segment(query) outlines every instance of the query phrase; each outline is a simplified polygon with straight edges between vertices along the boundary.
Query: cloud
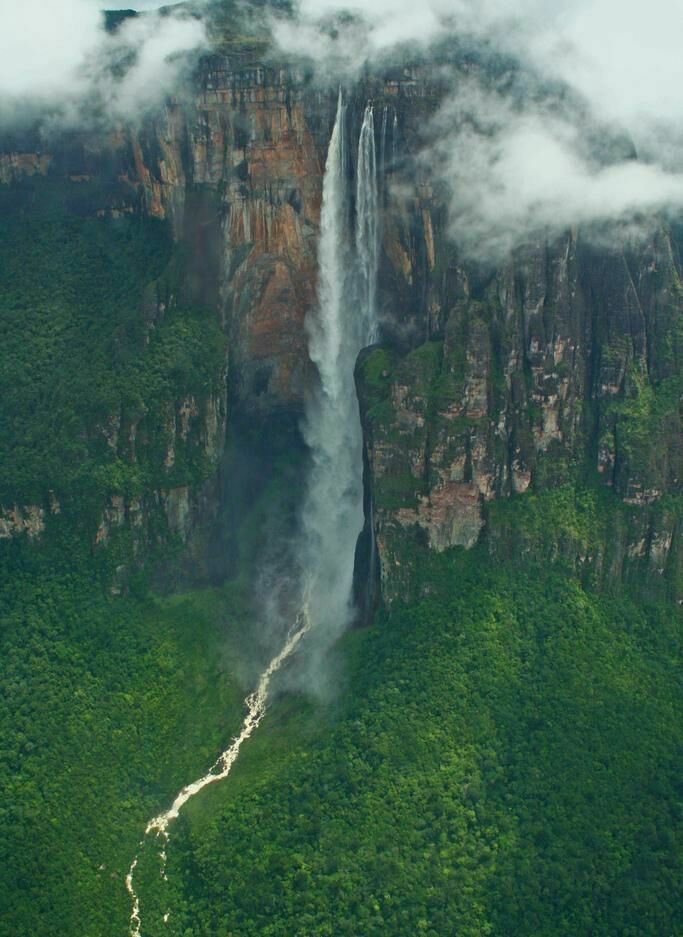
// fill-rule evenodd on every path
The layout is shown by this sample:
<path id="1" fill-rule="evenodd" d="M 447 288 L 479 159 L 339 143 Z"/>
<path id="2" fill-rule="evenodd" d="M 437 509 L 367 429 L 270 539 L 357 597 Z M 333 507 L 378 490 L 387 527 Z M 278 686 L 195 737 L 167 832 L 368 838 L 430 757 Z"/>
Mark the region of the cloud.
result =
<path id="1" fill-rule="evenodd" d="M 604 120 L 624 126 L 646 146 L 647 129 L 655 124 L 666 124 L 678 134 L 683 126 L 679 90 L 683 81 L 683 58 L 680 53 L 680 38 L 683 31 L 683 6 L 675 0 L 651 0 L 647 4 L 634 0 L 575 0 L 550 24 L 531 33 L 529 45 L 531 58 L 544 71 L 559 77 L 584 96 L 596 114 Z"/>
<path id="2" fill-rule="evenodd" d="M 183 68 L 187 54 L 203 47 L 206 42 L 204 24 L 195 18 L 153 13 L 126 20 L 115 34 L 105 32 L 103 14 L 91 0 L 23 0 L 19 3 L 4 3 L 0 8 L 0 115 L 4 123 L 39 114 L 68 122 L 85 120 L 95 112 L 108 118 L 134 120 L 170 93 Z"/>
<path id="3" fill-rule="evenodd" d="M 356 42 L 363 35 L 362 48 L 351 50 L 354 63 L 363 57 L 370 61 L 373 53 L 383 53 L 402 43 L 428 44 L 447 34 L 481 38 L 550 76 L 561 79 L 583 95 L 603 118 L 633 124 L 641 120 L 663 119 L 681 125 L 680 88 L 683 81 L 683 58 L 680 54 L 680 38 L 683 33 L 683 5 L 677 0 L 651 0 L 646 5 L 640 0 L 422 0 L 373 0 L 372 4 L 323 0 L 300 0 L 294 22 L 280 21 L 276 30 L 277 40 L 290 40 L 315 59 L 325 60 L 330 44 L 320 29 L 337 17 L 337 38 L 343 45 L 348 35 Z M 315 33 L 322 40 L 315 45 L 304 39 Z M 340 15 L 347 18 L 346 28 L 339 20 Z M 348 24 L 349 17 L 356 21 L 355 27 Z"/>
<path id="4" fill-rule="evenodd" d="M 477 258 L 496 260 L 528 238 L 557 235 L 571 226 L 611 222 L 628 223 L 632 232 L 634 220 L 666 208 L 683 207 L 683 176 L 657 163 L 640 161 L 623 155 L 612 160 L 596 156 L 585 127 L 572 110 L 552 107 L 552 102 L 516 107 L 506 95 L 468 82 L 460 84 L 438 114 L 432 128 L 437 141 L 423 151 L 420 159 L 435 169 L 450 191 L 450 222 L 453 236 L 466 253 Z M 624 154 L 624 140 L 615 139 L 614 148 Z"/>
<path id="5" fill-rule="evenodd" d="M 115 109 L 122 114 L 131 114 L 140 109 L 141 102 L 145 107 L 150 107 L 171 91 L 183 68 L 183 55 L 204 46 L 206 40 L 204 24 L 195 18 L 182 19 L 171 16 L 164 17 L 150 15 L 128 20 L 122 27 L 117 41 L 124 52 L 135 51 L 135 63 L 118 82 L 113 83 Z"/>
<path id="6" fill-rule="evenodd" d="M 495 87 L 485 69 L 476 77 L 452 69 L 449 93 L 431 127 L 433 140 L 426 139 L 423 160 L 451 191 L 452 231 L 468 250 L 498 253 L 537 233 L 595 221 L 623 221 L 636 214 L 683 206 L 683 113 L 679 100 L 683 76 L 680 37 L 683 33 L 683 5 L 677 0 L 505 0 L 376 0 L 372 6 L 326 0 L 300 0 L 294 22 L 277 22 L 273 34 L 282 47 L 314 59 L 324 77 L 350 79 L 366 66 L 399 59 L 407 47 L 425 47 L 451 37 L 488 55 L 503 55 L 513 71 L 528 76 L 528 87 L 517 81 Z M 625 138 L 633 142 L 640 161 L 633 159 L 633 148 L 622 144 Z"/>
<path id="7" fill-rule="evenodd" d="M 409 4 L 401 0 L 397 4 L 390 0 L 374 0 L 371 7 L 355 4 L 341 5 L 333 0 L 302 0 L 293 19 L 288 17 L 274 17 L 273 32 L 276 44 L 294 54 L 315 60 L 321 73 L 331 78 L 349 77 L 356 73 L 368 62 L 399 45 L 416 40 L 425 43 L 434 39 L 445 30 L 440 5 L 446 8 L 448 4 Z"/>

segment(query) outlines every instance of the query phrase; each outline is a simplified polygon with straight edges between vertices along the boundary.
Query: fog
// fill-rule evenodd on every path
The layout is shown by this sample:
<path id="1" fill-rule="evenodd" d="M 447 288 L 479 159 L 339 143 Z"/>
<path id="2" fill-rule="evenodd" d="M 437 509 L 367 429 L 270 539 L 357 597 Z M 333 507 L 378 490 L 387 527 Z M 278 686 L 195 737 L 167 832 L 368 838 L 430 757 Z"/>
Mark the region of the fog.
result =
<path id="1" fill-rule="evenodd" d="M 675 0 L 655 0 L 647 5 L 633 0 L 433 0 L 417 5 L 409 0 L 378 0 L 371 5 L 341 4 L 332 0 L 301 0 L 294 21 L 275 20 L 275 41 L 289 52 L 313 58 L 322 79 L 351 81 L 366 64 L 396 63 L 415 50 L 452 39 L 492 55 L 504 56 L 512 68 L 529 77 L 528 93 L 509 94 L 509 82 L 497 86 L 482 71 L 482 80 L 454 70 L 448 77 L 449 92 L 431 126 L 426 129 L 422 163 L 450 192 L 452 233 L 466 251 L 495 258 L 530 236 L 554 233 L 573 224 L 635 220 L 639 215 L 683 206 L 683 116 L 678 98 L 683 76 L 680 36 L 683 32 L 683 6 Z M 604 141 L 623 141 L 610 152 Z"/>
<path id="2" fill-rule="evenodd" d="M 178 15 L 161 16 L 155 13 L 127 19 L 113 35 L 105 31 L 103 13 L 91 0 L 24 0 L 17 4 L 3 4 L 0 8 L 0 117 L 5 125 L 39 117 L 67 124 L 86 122 L 92 118 L 134 121 L 174 91 L 188 64 L 187 55 L 206 47 L 205 25 L 196 18 Z"/>

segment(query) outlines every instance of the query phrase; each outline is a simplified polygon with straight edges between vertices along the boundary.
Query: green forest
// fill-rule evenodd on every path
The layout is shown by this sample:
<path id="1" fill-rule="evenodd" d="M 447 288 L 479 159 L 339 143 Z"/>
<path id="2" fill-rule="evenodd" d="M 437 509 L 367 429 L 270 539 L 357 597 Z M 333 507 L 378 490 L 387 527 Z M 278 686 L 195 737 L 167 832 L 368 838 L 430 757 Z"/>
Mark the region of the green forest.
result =
<path id="1" fill-rule="evenodd" d="M 321 661 L 310 690 L 290 688 L 287 666 L 276 682 L 271 709 L 226 783 L 214 785 L 188 804 L 170 833 L 167 880 L 159 875 L 158 842 L 142 840 L 146 824 L 189 782 L 204 774 L 238 731 L 249 693 L 269 651 L 254 638 L 261 607 L 253 590 L 261 516 L 292 497 L 271 478 L 267 494 L 245 521 L 239 580 L 208 584 L 172 575 L 183 547 L 161 524 L 136 555 L 128 531 L 98 546 L 93 536 L 108 497 L 150 497 L 166 485 L 198 486 L 217 470 L 189 442 L 172 467 L 165 464 L 163 437 L 166 410 L 190 393 L 203 400 L 224 379 L 227 341 L 217 317 L 181 289 L 183 256 L 162 220 L 93 211 L 103 192 L 47 179 L 0 190 L 0 394 L 1 508 L 36 503 L 46 514 L 44 534 L 0 537 L 0 937 L 127 937 L 131 907 L 124 880 L 136 852 L 145 937 L 488 937 L 682 937 L 683 919 L 681 611 L 669 582 L 655 590 L 637 569 L 624 586 L 579 573 L 568 561 L 636 514 L 587 472 L 490 507 L 495 530 L 470 551 L 455 547 L 436 555 L 408 537 L 402 559 L 413 572 L 411 599 L 377 607 L 373 620 L 349 630 Z M 658 397 L 646 390 L 622 405 L 623 450 L 632 461 L 651 454 L 650 417 L 670 427 L 680 385 L 669 382 Z M 141 428 L 134 459 L 111 446 L 102 429 L 112 414 Z M 368 361 L 382 395 L 390 355 L 377 351 Z M 300 464 L 294 454 L 284 488 Z M 681 510 L 673 496 L 660 510 Z"/>
<path id="2" fill-rule="evenodd" d="M 349 633 L 326 663 L 336 691 L 327 701 L 280 692 L 260 734 L 245 751 L 229 782 L 206 791 L 180 817 L 169 845 L 169 884 L 162 882 L 154 848 L 144 848 L 139 879 L 147 934 L 200 935 L 456 934 L 461 935 L 675 935 L 681 933 L 681 697 L 678 664 L 680 618 L 671 607 L 589 593 L 562 571 L 493 567 L 484 550 L 455 550 L 431 562 L 429 597 L 379 614 L 372 627 Z M 188 781 L 204 772 L 237 728 L 245 685 L 250 603 L 230 586 L 158 600 L 139 582 L 137 595 L 113 599 L 92 578 L 87 559 L 47 575 L 45 568 L 16 555 L 3 599 L 2 758 L 2 935 L 126 934 L 129 906 L 123 879 L 147 821 Z"/>
<path id="3" fill-rule="evenodd" d="M 161 479 L 170 485 L 198 479 L 207 470 L 198 460 L 176 464 L 171 475 L 163 469 L 163 405 L 191 392 L 201 397 L 211 390 L 225 355 L 225 338 L 213 315 L 189 302 L 178 283 L 178 264 L 167 223 L 126 213 L 121 218 L 99 207 L 116 195 L 96 183 L 65 183 L 38 179 L 23 187 L 0 187 L 0 315 L 4 339 L 0 365 L 0 447 L 5 456 L 0 477 L 0 496 L 3 504 L 40 502 L 50 490 L 61 500 L 76 498 L 78 519 L 98 511 L 105 496 L 112 494 L 140 495 Z M 139 428 L 137 462 L 121 458 L 102 432 L 114 416 L 122 428 L 134 421 Z"/>

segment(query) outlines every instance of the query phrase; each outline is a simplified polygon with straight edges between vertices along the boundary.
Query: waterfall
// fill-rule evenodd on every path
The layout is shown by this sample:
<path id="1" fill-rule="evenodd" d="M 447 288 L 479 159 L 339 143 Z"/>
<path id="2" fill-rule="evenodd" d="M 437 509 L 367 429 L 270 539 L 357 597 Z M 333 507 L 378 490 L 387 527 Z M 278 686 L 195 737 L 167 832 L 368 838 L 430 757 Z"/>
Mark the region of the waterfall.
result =
<path id="1" fill-rule="evenodd" d="M 377 337 L 375 294 L 379 243 L 376 158 L 372 108 L 366 108 L 360 136 L 357 185 L 355 245 L 351 236 L 351 208 L 346 137 L 346 108 L 340 91 L 324 177 L 319 250 L 318 306 L 306 321 L 310 356 L 319 373 L 319 385 L 307 403 L 304 435 L 311 452 L 311 465 L 303 503 L 301 536 L 295 549 L 300 572 L 300 611 L 280 650 L 260 676 L 255 690 L 245 700 L 246 714 L 239 734 L 204 776 L 182 788 L 168 810 L 149 821 L 143 840 L 124 881 L 131 900 L 130 935 L 141 937 L 142 917 L 134 880 L 142 849 L 149 836 L 158 848 L 164 878 L 169 827 L 187 802 L 205 788 L 228 777 L 242 747 L 258 727 L 266 713 L 271 681 L 309 633 L 317 635 L 318 646 L 323 648 L 349 624 L 354 614 L 352 597 L 355 547 L 364 523 L 362 433 L 353 373 L 358 353 Z"/>
<path id="2" fill-rule="evenodd" d="M 386 141 L 387 133 L 388 113 L 389 109 L 386 105 L 383 109 L 381 133 L 380 154 L 380 177 L 383 187 L 384 185 L 386 170 Z"/>
<path id="3" fill-rule="evenodd" d="M 392 128 L 392 171 L 394 173 L 397 159 L 398 117 L 398 113 L 395 112 Z"/>
<path id="4" fill-rule="evenodd" d="M 357 350 L 377 340 L 376 286 L 379 257 L 379 219 L 378 186 L 373 109 L 369 104 L 365 111 L 359 139 L 356 191 L 356 246 L 359 275 L 360 307 L 362 319 L 363 340 Z"/>
<path id="5" fill-rule="evenodd" d="M 324 642 L 340 633 L 354 615 L 352 598 L 355 546 L 364 524 L 362 434 L 353 372 L 359 352 L 376 339 L 375 285 L 378 252 L 377 175 L 372 108 L 366 109 L 360 135 L 357 177 L 355 257 L 350 235 L 350 197 L 345 140 L 346 108 L 340 91 L 334 130 L 330 143 L 324 181 L 319 252 L 319 282 L 317 307 L 307 321 L 310 356 L 321 377 L 318 391 L 307 404 L 304 435 L 311 452 L 312 463 L 303 509 L 302 567 L 304 571 L 304 593 L 316 631 Z"/>
<path id="6" fill-rule="evenodd" d="M 385 106 L 382 110 L 382 134 L 380 138 L 379 150 L 380 156 L 379 161 L 380 177 L 384 180 L 384 172 L 386 167 L 387 145 L 387 121 L 389 118 L 389 108 Z"/>

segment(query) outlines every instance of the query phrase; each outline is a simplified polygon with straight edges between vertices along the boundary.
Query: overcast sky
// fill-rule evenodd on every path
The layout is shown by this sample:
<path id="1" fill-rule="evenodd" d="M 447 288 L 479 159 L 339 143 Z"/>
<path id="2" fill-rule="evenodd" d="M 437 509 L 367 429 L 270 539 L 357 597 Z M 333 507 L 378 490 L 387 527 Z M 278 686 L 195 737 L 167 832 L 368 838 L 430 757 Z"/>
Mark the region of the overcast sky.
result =
<path id="1" fill-rule="evenodd" d="M 114 37 L 104 31 L 101 4 L 90 0 L 23 0 L 17 3 L 0 3 L 0 118 L 6 123 L 38 111 L 63 122 L 86 120 L 91 107 L 105 110 L 111 118 L 133 120 L 172 90 L 184 67 L 183 54 L 203 49 L 206 40 L 204 25 L 195 19 L 150 16 L 127 20 Z M 119 80 L 113 79 L 110 67 L 131 53 L 135 53 L 134 63 Z"/>

